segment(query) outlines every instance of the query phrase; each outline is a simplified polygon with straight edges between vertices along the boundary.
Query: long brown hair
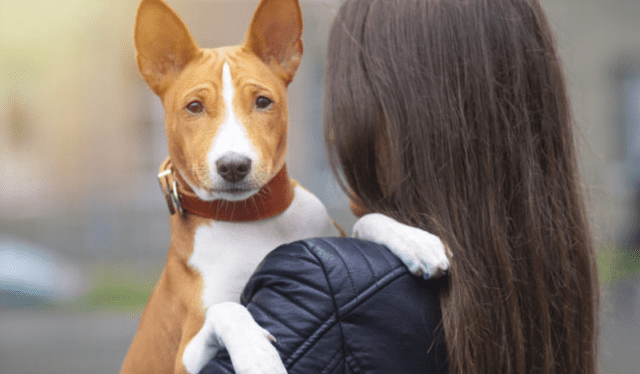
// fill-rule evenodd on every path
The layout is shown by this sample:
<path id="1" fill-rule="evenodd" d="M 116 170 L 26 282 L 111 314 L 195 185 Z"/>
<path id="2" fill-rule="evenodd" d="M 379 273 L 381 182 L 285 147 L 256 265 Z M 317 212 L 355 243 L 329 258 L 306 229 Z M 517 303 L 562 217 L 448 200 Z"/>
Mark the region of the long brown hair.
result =
<path id="1" fill-rule="evenodd" d="M 347 0 L 339 10 L 330 34 L 326 73 L 325 132 L 331 163 L 345 190 L 371 211 L 380 212 L 440 236 L 453 252 L 447 287 L 441 293 L 442 320 L 451 373 L 596 373 L 598 285 L 592 244 L 579 182 L 572 130 L 573 122 L 562 69 L 550 27 L 538 0 Z"/>

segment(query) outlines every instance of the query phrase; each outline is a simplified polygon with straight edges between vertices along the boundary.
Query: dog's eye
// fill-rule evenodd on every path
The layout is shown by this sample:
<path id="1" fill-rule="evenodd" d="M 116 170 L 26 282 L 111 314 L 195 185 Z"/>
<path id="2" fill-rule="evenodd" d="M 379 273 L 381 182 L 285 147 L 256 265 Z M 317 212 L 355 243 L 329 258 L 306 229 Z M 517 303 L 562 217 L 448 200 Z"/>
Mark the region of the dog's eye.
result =
<path id="1" fill-rule="evenodd" d="M 203 104 L 199 101 L 195 100 L 186 105 L 186 110 L 193 114 L 197 114 L 202 113 L 204 109 Z"/>
<path id="2" fill-rule="evenodd" d="M 264 96 L 259 96 L 256 100 L 255 105 L 257 109 L 266 109 L 272 105 L 273 103 L 274 102 L 270 99 Z"/>

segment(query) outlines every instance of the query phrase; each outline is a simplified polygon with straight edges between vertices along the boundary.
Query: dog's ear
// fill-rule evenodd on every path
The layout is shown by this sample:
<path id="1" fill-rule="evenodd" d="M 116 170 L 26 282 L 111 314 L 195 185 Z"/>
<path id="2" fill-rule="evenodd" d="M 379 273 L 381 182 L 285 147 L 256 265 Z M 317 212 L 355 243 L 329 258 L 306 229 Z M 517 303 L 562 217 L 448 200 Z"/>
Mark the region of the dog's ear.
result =
<path id="1" fill-rule="evenodd" d="M 303 21 L 300 6 L 297 0 L 262 0 L 255 11 L 244 45 L 259 57 L 277 73 L 288 85 L 293 78 L 300 62 L 303 51 L 302 33 L 303 27 Z"/>
<path id="2" fill-rule="evenodd" d="M 134 38 L 138 68 L 152 90 L 160 97 L 188 62 L 200 54 L 200 50 L 186 26 L 175 12 L 161 0 L 142 0 L 137 10 Z"/>

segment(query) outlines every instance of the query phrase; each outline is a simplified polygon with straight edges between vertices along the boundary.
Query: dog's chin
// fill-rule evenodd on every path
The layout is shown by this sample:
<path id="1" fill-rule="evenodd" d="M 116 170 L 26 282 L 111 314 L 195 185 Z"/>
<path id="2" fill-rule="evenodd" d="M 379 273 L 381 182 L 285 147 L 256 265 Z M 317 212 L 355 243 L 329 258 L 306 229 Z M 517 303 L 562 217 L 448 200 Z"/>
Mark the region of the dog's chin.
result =
<path id="1" fill-rule="evenodd" d="M 260 190 L 262 186 L 254 181 L 252 182 L 246 181 L 235 184 L 225 182 L 209 184 L 207 183 L 193 183 L 186 178 L 183 178 L 200 200 L 207 201 L 224 200 L 234 202 L 246 200 L 250 198 Z"/>
<path id="2" fill-rule="evenodd" d="M 249 199 L 259 191 L 262 187 L 261 185 L 246 181 L 235 184 L 225 182 L 221 183 L 194 189 L 199 198 L 204 201 L 210 201 L 221 200 L 233 202 L 243 201 Z"/>
<path id="3" fill-rule="evenodd" d="M 259 191 L 259 188 L 255 189 L 245 189 L 232 188 L 226 189 L 210 190 L 210 196 L 214 197 L 210 200 L 224 200 L 233 202 L 247 200 L 252 196 Z"/>
<path id="4" fill-rule="evenodd" d="M 233 202 L 241 201 L 249 199 L 260 190 L 258 189 L 236 189 L 232 188 L 228 189 L 211 189 L 195 188 L 194 191 L 200 200 L 212 202 L 212 201 L 221 200 Z"/>

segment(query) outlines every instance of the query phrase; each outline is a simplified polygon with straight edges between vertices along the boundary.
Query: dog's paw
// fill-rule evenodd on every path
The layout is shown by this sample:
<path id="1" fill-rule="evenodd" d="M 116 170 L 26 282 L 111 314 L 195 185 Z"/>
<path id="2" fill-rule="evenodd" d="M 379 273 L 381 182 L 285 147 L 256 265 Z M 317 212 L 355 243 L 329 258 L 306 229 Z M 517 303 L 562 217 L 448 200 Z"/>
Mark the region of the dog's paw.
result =
<path id="1" fill-rule="evenodd" d="M 191 374 L 196 374 L 215 356 L 222 345 L 211 325 L 205 321 L 205 323 L 199 332 L 193 337 L 184 350 L 182 358 L 185 369 Z"/>
<path id="2" fill-rule="evenodd" d="M 237 374 L 286 374 L 287 372 L 276 349 L 272 343 L 275 339 L 264 329 L 254 329 L 249 327 L 242 333 L 238 335 L 238 340 L 242 340 L 236 343 L 227 343 L 227 348 L 229 352 L 234 369 Z M 243 340 L 240 336 L 246 337 Z"/>
<path id="3" fill-rule="evenodd" d="M 286 370 L 278 352 L 272 343 L 277 341 L 268 331 L 257 324 L 247 310 L 241 305 L 231 302 L 214 305 L 207 313 L 207 319 L 211 318 L 215 330 L 229 353 L 236 374 L 287 374 Z"/>
<path id="4" fill-rule="evenodd" d="M 414 275 L 421 276 L 425 279 L 439 277 L 447 271 L 449 266 L 448 250 L 438 237 L 423 230 L 400 223 L 391 218 L 379 213 L 371 213 L 363 216 L 356 222 L 353 228 L 353 237 L 372 241 L 387 246 L 408 268 Z"/>

